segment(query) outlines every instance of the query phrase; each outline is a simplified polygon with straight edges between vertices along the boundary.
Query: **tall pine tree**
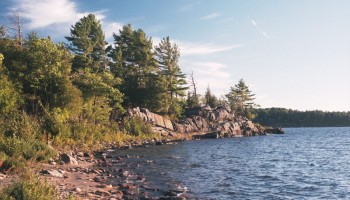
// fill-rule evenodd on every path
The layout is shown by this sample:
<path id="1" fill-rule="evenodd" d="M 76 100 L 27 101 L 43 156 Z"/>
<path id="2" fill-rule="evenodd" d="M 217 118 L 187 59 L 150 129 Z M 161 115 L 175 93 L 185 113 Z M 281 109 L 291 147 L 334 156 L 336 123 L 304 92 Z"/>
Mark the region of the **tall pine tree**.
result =
<path id="1" fill-rule="evenodd" d="M 106 43 L 104 33 L 100 21 L 92 14 L 89 15 L 82 18 L 73 26 L 72 25 L 70 36 L 65 38 L 70 42 L 69 49 L 75 53 L 73 64 L 74 73 L 73 78 L 74 82 L 83 93 L 84 101 L 84 111 L 85 115 L 84 117 L 95 123 L 97 123 L 108 120 L 113 108 L 121 110 L 122 94 L 118 88 L 121 83 L 121 79 L 114 77 L 109 68 L 109 60 L 107 56 Z"/>
<path id="2" fill-rule="evenodd" d="M 67 47 L 76 55 L 73 61 L 73 69 L 75 70 L 81 68 L 90 67 L 96 71 L 100 71 L 107 68 L 108 64 L 106 49 L 107 42 L 105 40 L 105 36 L 100 21 L 96 19 L 95 15 L 91 14 L 82 18 L 73 26 L 71 28 L 70 36 L 65 37 L 70 43 Z"/>
<path id="3" fill-rule="evenodd" d="M 113 65 L 111 66 L 111 70 L 116 77 L 120 77 L 124 80 L 120 90 L 125 94 L 125 106 L 128 107 L 137 107 L 135 106 L 146 107 L 152 109 L 154 105 L 154 93 L 158 91 L 155 89 L 156 81 L 157 67 L 152 48 L 153 44 L 151 38 L 147 37 L 144 31 L 140 29 L 136 30 L 133 30 L 130 24 L 124 26 L 119 32 L 119 34 L 114 34 L 115 45 L 111 56 L 114 61 Z"/>
<path id="4" fill-rule="evenodd" d="M 159 70 L 158 74 L 160 79 L 164 81 L 160 82 L 165 85 L 161 88 L 166 89 L 161 93 L 165 93 L 165 95 L 161 95 L 161 98 L 158 100 L 165 102 L 161 104 L 169 105 L 170 106 L 161 107 L 163 112 L 167 114 L 174 115 L 179 115 L 181 112 L 181 107 L 180 103 L 179 98 L 185 96 L 185 91 L 189 88 L 185 85 L 187 84 L 186 79 L 186 74 L 182 73 L 182 72 L 179 66 L 179 61 L 180 53 L 179 49 L 177 45 L 171 43 L 169 37 L 167 37 L 162 39 L 160 43 L 155 47 L 156 53 L 156 58 L 158 62 Z"/>

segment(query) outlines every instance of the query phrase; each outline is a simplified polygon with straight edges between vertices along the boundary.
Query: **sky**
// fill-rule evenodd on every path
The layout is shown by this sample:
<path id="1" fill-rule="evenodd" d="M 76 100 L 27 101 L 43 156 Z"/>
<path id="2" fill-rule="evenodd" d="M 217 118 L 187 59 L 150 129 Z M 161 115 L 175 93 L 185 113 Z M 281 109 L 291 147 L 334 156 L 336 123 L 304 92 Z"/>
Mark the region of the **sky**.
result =
<path id="1" fill-rule="evenodd" d="M 350 111 L 350 0 L 200 0 L 0 0 L 0 24 L 7 25 L 6 16 L 14 11 L 19 12 L 23 20 L 25 32 L 36 31 L 43 37 L 50 36 L 55 42 L 67 42 L 63 37 L 69 35 L 70 27 L 76 23 L 81 17 L 90 13 L 95 14 L 101 22 L 108 42 L 113 42 L 112 34 L 119 32 L 123 25 L 131 24 L 134 29 L 142 29 L 153 41 L 154 45 L 158 44 L 161 39 L 167 36 L 181 48 L 180 66 L 183 72 L 188 73 L 193 72 L 199 92 L 203 94 L 208 86 L 219 97 L 229 92 L 231 86 L 236 85 L 242 77 L 256 96 L 256 103 L 263 107 L 281 107 L 302 110 Z"/>

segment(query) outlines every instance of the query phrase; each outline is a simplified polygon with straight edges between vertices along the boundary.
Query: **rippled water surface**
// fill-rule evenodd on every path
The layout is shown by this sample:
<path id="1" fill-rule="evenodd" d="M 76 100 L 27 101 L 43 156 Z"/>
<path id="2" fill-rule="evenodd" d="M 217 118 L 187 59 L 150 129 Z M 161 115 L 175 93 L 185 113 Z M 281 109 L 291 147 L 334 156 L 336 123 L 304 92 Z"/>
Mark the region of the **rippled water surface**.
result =
<path id="1" fill-rule="evenodd" d="M 120 152 L 133 156 L 138 155 L 134 162 L 139 164 L 138 170 L 145 175 L 149 184 L 167 190 L 176 187 L 189 189 L 188 193 L 197 199 L 350 199 L 350 128 L 295 128 L 285 129 L 286 133 L 282 135 L 276 135 L 240 138 L 193 141 L 186 142 L 174 145 L 152 146 L 148 148 L 138 148 Z"/>

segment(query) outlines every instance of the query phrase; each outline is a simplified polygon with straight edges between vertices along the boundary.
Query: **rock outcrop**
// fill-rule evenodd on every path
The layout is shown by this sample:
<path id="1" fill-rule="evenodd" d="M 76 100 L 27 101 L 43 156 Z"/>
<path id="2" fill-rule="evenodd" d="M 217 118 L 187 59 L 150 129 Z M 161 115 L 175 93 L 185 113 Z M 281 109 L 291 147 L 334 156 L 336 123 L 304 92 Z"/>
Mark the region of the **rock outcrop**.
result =
<path id="1" fill-rule="evenodd" d="M 167 129 L 171 131 L 174 131 L 172 121 L 162 116 L 151 112 L 147 109 L 137 107 L 137 108 L 132 109 L 128 109 L 127 114 L 129 116 L 136 116 L 142 118 L 145 122 L 150 123 L 155 126 L 161 127 Z"/>
<path id="2" fill-rule="evenodd" d="M 154 126 L 154 130 L 165 136 L 166 135 L 176 135 L 177 133 L 184 134 L 193 135 L 194 138 L 212 138 L 235 137 L 248 136 L 261 135 L 265 134 L 264 129 L 259 126 L 257 126 L 251 121 L 243 117 L 235 117 L 234 112 L 232 112 L 230 108 L 224 107 L 218 107 L 213 109 L 208 106 L 186 110 L 186 115 L 187 117 L 177 122 L 173 122 L 169 119 L 160 115 L 153 113 L 146 109 L 140 108 L 129 109 L 127 113 L 129 117 L 134 116 L 142 118 L 145 122 L 150 123 Z M 200 134 L 204 137 L 199 137 Z"/>

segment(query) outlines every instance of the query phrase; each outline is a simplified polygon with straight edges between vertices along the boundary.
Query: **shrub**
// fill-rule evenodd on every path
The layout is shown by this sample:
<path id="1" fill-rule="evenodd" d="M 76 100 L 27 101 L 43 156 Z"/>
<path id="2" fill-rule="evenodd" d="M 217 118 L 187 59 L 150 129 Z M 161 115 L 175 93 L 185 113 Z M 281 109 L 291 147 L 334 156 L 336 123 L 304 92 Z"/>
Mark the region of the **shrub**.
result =
<path id="1" fill-rule="evenodd" d="M 22 176 L 22 179 L 15 183 L 14 183 L 3 190 L 0 194 L 0 199 L 5 200 L 54 200 L 58 199 L 58 196 L 56 191 L 54 187 L 49 185 L 46 181 L 41 181 L 38 176 L 30 175 L 27 177 Z"/>
<path id="2" fill-rule="evenodd" d="M 136 136 L 140 136 L 144 134 L 148 135 L 149 134 L 153 134 L 152 128 L 150 124 L 145 123 L 140 117 L 131 117 L 129 118 L 125 118 L 123 121 L 122 125 L 124 132 Z"/>
<path id="3" fill-rule="evenodd" d="M 7 137 L 0 140 L 0 152 L 4 153 L 4 158 L 1 169 L 4 170 L 9 170 L 23 168 L 26 164 L 27 161 L 47 161 L 51 157 L 55 156 L 56 154 L 55 150 L 48 146 L 44 143 L 37 140 L 30 140 L 18 139 L 14 137 Z"/>

